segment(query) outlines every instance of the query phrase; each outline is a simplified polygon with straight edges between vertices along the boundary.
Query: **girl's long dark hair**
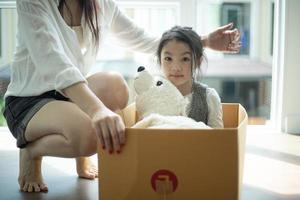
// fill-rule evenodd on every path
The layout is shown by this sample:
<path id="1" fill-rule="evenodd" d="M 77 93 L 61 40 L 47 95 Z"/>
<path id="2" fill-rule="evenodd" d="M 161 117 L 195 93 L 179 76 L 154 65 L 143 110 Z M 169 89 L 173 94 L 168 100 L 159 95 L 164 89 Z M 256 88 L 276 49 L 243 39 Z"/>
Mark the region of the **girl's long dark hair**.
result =
<path id="1" fill-rule="evenodd" d="M 99 6 L 96 0 L 79 0 L 79 3 L 81 7 L 83 13 L 85 17 L 85 24 L 86 22 L 88 26 L 92 33 L 93 39 L 96 49 L 98 49 L 99 44 L 100 32 L 98 22 L 98 18 Z M 64 4 L 72 17 L 72 12 L 71 14 L 70 10 L 67 5 L 65 0 L 60 0 L 58 8 L 61 14 L 63 15 L 63 10 Z M 73 25 L 71 20 L 71 26 Z"/>

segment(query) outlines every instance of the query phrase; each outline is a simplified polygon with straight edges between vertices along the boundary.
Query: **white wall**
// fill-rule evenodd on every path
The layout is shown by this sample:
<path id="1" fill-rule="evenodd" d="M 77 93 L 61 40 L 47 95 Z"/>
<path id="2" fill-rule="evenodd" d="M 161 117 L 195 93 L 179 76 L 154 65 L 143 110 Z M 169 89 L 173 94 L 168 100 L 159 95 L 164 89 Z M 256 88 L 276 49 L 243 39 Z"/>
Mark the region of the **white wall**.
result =
<path id="1" fill-rule="evenodd" d="M 283 83 L 282 88 L 282 100 L 280 106 L 282 110 L 281 119 L 281 130 L 285 132 L 285 125 L 284 121 L 286 116 L 293 114 L 297 114 L 299 117 L 299 125 L 300 123 L 300 63 L 300 40 L 299 36 L 300 30 L 300 0 L 286 0 L 285 2 L 284 15 L 285 13 L 284 26 L 284 32 L 283 45 L 284 51 L 282 57 L 282 69 L 283 74 L 282 79 Z M 300 127 L 298 124 L 298 128 Z M 299 131 L 300 134 L 300 128 Z"/>

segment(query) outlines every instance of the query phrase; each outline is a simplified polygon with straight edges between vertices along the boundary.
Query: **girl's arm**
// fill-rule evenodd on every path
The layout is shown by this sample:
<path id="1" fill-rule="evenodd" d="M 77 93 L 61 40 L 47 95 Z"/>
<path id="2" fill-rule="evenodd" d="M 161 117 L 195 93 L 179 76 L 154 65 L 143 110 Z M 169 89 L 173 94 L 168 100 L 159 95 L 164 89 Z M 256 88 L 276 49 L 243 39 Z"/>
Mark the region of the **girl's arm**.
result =
<path id="1" fill-rule="evenodd" d="M 221 101 L 219 96 L 215 89 L 211 88 L 207 88 L 207 93 L 206 91 L 207 96 L 208 114 L 208 123 L 207 125 L 213 128 L 222 128 L 224 127 L 223 122 L 223 114 Z"/>

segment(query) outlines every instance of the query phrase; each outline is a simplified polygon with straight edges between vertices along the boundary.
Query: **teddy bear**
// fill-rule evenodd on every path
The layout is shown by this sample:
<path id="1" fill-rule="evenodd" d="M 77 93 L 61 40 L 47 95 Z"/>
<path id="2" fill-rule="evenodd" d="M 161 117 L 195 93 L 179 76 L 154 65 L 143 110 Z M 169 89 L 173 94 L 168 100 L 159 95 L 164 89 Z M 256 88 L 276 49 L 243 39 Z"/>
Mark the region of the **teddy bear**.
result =
<path id="1" fill-rule="evenodd" d="M 136 106 L 136 110 L 139 117 L 138 122 L 132 128 L 202 128 L 210 128 L 202 122 L 198 122 L 186 116 L 186 107 L 188 103 L 187 101 L 177 88 L 169 81 L 161 76 L 155 75 L 150 74 L 142 65 L 137 69 L 138 73 L 134 80 L 134 87 L 136 94 L 135 102 Z"/>

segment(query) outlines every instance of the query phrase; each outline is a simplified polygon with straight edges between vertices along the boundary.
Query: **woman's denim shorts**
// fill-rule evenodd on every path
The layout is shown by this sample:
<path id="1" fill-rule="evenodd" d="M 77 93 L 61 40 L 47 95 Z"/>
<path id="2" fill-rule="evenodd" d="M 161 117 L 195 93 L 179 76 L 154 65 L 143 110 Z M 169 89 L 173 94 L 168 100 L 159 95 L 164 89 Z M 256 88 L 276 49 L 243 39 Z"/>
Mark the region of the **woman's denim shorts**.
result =
<path id="1" fill-rule="evenodd" d="M 53 90 L 48 92 L 47 92 L 37 96 L 17 97 L 19 96 L 7 96 L 5 99 L 5 105 L 3 114 L 6 119 L 8 127 L 10 131 L 17 140 L 17 147 L 22 148 L 26 147 L 29 142 L 25 139 L 25 131 L 28 124 L 32 117 L 46 104 L 51 101 L 57 100 L 68 101 L 70 100 L 59 93 L 59 92 Z"/>

